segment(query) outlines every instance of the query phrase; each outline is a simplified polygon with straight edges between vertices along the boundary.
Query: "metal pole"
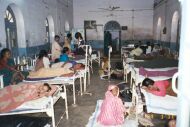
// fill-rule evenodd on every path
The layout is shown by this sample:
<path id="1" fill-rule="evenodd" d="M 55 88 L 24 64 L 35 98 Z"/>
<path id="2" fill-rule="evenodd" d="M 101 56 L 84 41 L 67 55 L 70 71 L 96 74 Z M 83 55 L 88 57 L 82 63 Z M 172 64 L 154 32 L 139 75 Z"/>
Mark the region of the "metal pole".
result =
<path id="1" fill-rule="evenodd" d="M 132 38 L 134 41 L 134 17 L 135 19 L 134 15 L 134 11 L 136 10 L 132 9 Z"/>
<path id="2" fill-rule="evenodd" d="M 190 64 L 190 42 L 190 35 L 189 37 L 190 29 L 190 14 L 189 16 L 190 8 L 190 0 L 181 0 L 182 8 L 182 21 L 180 45 L 180 49 L 179 64 L 179 80 L 178 85 L 179 89 L 178 100 L 179 104 L 177 118 L 177 127 L 190 127 L 190 91 L 189 93 L 190 87 L 190 80 L 189 76 Z"/>

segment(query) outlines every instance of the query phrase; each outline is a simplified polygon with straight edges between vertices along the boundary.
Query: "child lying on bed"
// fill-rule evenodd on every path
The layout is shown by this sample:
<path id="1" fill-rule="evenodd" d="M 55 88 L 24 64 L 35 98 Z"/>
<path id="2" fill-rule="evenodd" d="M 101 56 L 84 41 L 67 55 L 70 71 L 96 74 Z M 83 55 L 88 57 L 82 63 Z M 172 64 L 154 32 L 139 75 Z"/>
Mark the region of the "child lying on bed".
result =
<path id="1" fill-rule="evenodd" d="M 102 125 L 110 125 L 114 126 L 123 124 L 124 122 L 125 108 L 123 104 L 121 99 L 117 96 L 119 96 L 119 88 L 115 85 L 109 85 L 107 92 L 105 94 L 105 98 L 101 106 L 100 113 L 97 119 L 97 123 L 98 122 Z"/>
<path id="2" fill-rule="evenodd" d="M 45 78 L 52 77 L 67 76 L 72 76 L 74 73 L 74 71 L 79 70 L 85 67 L 83 66 L 85 65 L 78 63 L 74 64 L 70 62 L 66 62 L 66 63 L 61 64 L 61 67 L 44 68 L 39 69 L 38 71 L 30 72 L 29 76 L 27 77 L 30 78 Z"/>
<path id="3" fill-rule="evenodd" d="M 36 99 L 46 96 L 49 96 L 51 92 L 53 95 L 52 91 L 56 92 L 55 91 L 54 87 L 49 85 L 50 84 L 44 83 L 46 84 L 39 83 L 37 84 L 27 84 L 11 85 L 6 87 L 2 89 L 0 89 L 0 112 L 8 112 L 15 109 L 19 106 L 25 102 Z"/>
<path id="4" fill-rule="evenodd" d="M 63 68 L 68 69 L 73 68 L 75 70 L 79 70 L 85 67 L 84 64 L 80 63 L 78 63 L 74 61 L 63 62 L 57 61 L 56 63 L 52 64 L 51 68 Z"/>
<path id="5" fill-rule="evenodd" d="M 142 83 L 142 88 L 146 90 L 146 91 L 158 96 L 165 96 L 166 94 L 172 96 L 177 96 L 176 94 L 172 89 L 171 80 L 155 81 L 155 83 L 152 79 L 146 78 L 145 78 Z"/>

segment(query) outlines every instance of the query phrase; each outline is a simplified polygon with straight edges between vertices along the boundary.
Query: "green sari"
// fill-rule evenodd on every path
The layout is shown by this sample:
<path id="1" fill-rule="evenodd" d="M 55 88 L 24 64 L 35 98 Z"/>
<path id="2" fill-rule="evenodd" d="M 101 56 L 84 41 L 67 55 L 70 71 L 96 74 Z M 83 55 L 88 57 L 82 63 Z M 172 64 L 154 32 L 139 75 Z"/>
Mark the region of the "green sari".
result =
<path id="1" fill-rule="evenodd" d="M 22 81 L 17 78 L 13 79 L 13 75 L 16 73 L 19 73 L 17 72 L 16 72 L 12 70 L 11 70 L 5 66 L 5 68 L 4 66 L 1 70 L 0 68 L 0 75 L 3 75 L 3 78 L 4 86 L 8 86 L 9 85 L 13 82 L 17 83 Z M 8 59 L 7 63 L 3 63 L 6 64 L 6 65 L 11 67 L 15 66 L 14 60 L 12 59 Z M 26 75 L 27 77 L 29 73 L 27 72 L 21 72 L 21 73 L 26 79 Z"/>

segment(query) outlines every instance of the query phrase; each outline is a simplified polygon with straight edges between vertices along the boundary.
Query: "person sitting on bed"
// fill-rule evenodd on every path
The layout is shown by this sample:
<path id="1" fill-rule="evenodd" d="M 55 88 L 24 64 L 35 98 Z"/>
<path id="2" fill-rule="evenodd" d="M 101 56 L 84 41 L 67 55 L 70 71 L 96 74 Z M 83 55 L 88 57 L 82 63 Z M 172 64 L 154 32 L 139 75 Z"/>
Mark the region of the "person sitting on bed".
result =
<path id="1" fill-rule="evenodd" d="M 51 92 L 55 92 L 54 87 L 49 85 L 50 84 L 44 83 L 45 84 L 39 83 L 35 83 L 37 84 L 25 84 L 11 85 L 6 87 L 2 89 L 0 89 L 0 112 L 8 112 L 12 110 L 17 108 L 19 106 L 25 102 L 40 98 L 45 96 L 49 96 L 54 93 Z"/>
<path id="2" fill-rule="evenodd" d="M 80 46 L 85 45 L 85 43 L 83 39 L 82 34 L 80 32 L 76 32 L 75 35 L 76 41 L 77 39 L 76 44 L 77 44 L 76 47 L 75 54 L 80 55 L 84 55 L 85 53 L 84 49 Z"/>
<path id="3" fill-rule="evenodd" d="M 158 96 L 165 96 L 166 94 L 172 96 L 177 96 L 172 89 L 171 83 L 171 79 L 169 82 L 168 80 L 156 81 L 155 82 L 151 79 L 147 78 L 145 78 L 142 83 L 142 88 L 146 90 L 146 91 Z"/>
<path id="4" fill-rule="evenodd" d="M 131 57 L 136 56 L 140 56 L 143 52 L 143 50 L 138 46 L 140 45 L 135 45 L 135 49 L 134 49 L 130 52 L 130 56 L 133 56 Z"/>
<path id="5" fill-rule="evenodd" d="M 65 62 L 69 61 L 69 56 L 68 56 L 70 53 L 70 51 L 68 47 L 64 47 L 62 51 L 62 55 L 61 53 L 59 60 L 61 62 Z"/>
<path id="6" fill-rule="evenodd" d="M 10 49 L 6 48 L 5 48 L 1 50 L 0 59 L 0 75 L 3 75 L 3 81 L 5 86 L 9 86 L 8 85 L 17 83 L 22 81 L 25 77 L 26 76 L 28 75 L 28 72 L 22 72 L 18 70 L 17 70 L 20 65 L 15 65 L 14 61 L 11 57 L 11 53 Z"/>
<path id="7" fill-rule="evenodd" d="M 70 61 L 66 62 L 61 66 L 66 69 L 70 69 L 75 71 L 80 70 L 85 68 L 85 65 L 81 63 L 77 63 L 74 61 Z"/>
<path id="8" fill-rule="evenodd" d="M 147 42 L 146 54 L 150 54 L 152 52 L 152 48 L 150 42 Z"/>
<path id="9" fill-rule="evenodd" d="M 102 125 L 106 125 L 110 126 L 110 125 L 114 126 L 123 124 L 124 122 L 125 108 L 123 104 L 121 99 L 117 96 L 119 96 L 119 88 L 115 85 L 109 85 L 107 92 L 105 94 L 105 99 L 104 99 L 100 109 L 100 114 L 98 115 L 97 122 L 98 122 Z"/>
<path id="10" fill-rule="evenodd" d="M 35 70 L 36 71 L 40 69 L 41 68 L 49 68 L 50 66 L 50 62 L 48 56 L 48 54 L 46 50 L 41 50 L 38 57 L 36 61 Z"/>
<path id="11" fill-rule="evenodd" d="M 67 47 L 71 53 L 71 44 L 70 40 L 66 35 L 64 38 L 64 43 L 63 47 Z"/>
<path id="12" fill-rule="evenodd" d="M 84 69 L 85 65 L 81 63 L 78 63 L 74 61 L 70 61 L 64 62 L 57 61 L 56 63 L 52 64 L 51 68 L 62 68 L 74 70 L 76 71 L 77 70 Z"/>
<path id="13" fill-rule="evenodd" d="M 54 61 L 59 58 L 61 54 L 62 48 L 60 44 L 60 36 L 56 35 L 55 34 L 54 41 L 52 44 L 51 50 L 52 56 L 52 61 Z"/>

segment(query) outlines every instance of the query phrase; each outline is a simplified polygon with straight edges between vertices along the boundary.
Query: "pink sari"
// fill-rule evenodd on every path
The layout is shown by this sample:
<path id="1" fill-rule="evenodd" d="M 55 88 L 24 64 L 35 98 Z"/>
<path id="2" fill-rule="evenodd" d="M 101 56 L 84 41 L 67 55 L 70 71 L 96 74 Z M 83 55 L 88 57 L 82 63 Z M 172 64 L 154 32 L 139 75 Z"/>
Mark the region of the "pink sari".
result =
<path id="1" fill-rule="evenodd" d="M 113 96 L 113 94 L 109 91 L 116 87 L 115 85 L 110 85 L 108 88 L 108 90 L 105 95 L 105 98 L 103 102 L 100 111 L 101 109 L 101 111 L 99 115 L 97 120 L 100 124 L 105 125 L 120 125 L 124 123 L 124 115 L 125 109 L 123 104 L 121 100 L 118 96 Z"/>
<path id="2" fill-rule="evenodd" d="M 32 99 L 37 99 L 38 97 L 37 88 L 40 87 L 38 86 L 43 84 L 32 84 L 34 85 L 28 84 L 22 84 L 20 85 L 10 85 L 0 90 L 0 112 L 8 112 L 14 109 L 15 109 L 22 104 L 27 101 L 34 100 Z"/>

